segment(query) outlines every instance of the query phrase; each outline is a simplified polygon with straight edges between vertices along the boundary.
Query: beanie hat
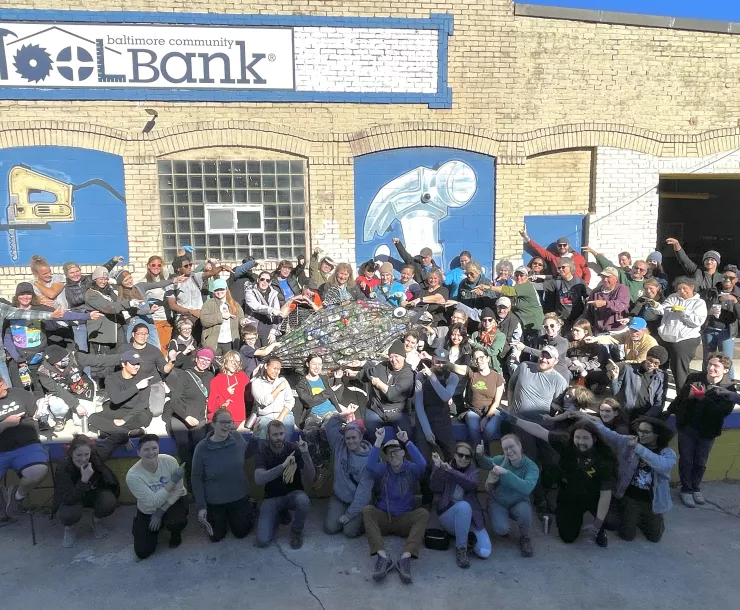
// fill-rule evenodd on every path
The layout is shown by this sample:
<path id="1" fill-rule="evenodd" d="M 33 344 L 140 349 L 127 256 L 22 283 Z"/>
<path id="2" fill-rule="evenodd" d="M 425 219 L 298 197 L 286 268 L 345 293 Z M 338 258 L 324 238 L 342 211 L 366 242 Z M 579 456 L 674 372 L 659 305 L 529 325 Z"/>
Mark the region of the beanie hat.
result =
<path id="1" fill-rule="evenodd" d="M 707 260 L 705 259 L 710 258 L 714 259 L 719 265 L 721 259 L 720 254 L 716 251 L 712 250 L 708 250 L 710 251 L 705 252 L 702 258 L 702 261 Z"/>
<path id="2" fill-rule="evenodd" d="M 406 357 L 406 353 L 403 342 L 396 340 L 391 345 L 388 351 L 389 356 L 395 354 L 404 358 Z"/>
<path id="3" fill-rule="evenodd" d="M 70 269 L 77 268 L 79 268 L 79 265 L 77 263 L 73 262 L 69 261 L 71 262 L 65 262 L 63 265 L 63 273 L 66 275 Z"/>
<path id="4" fill-rule="evenodd" d="M 44 357 L 49 363 L 54 365 L 58 363 L 65 358 L 69 356 L 69 352 L 65 349 L 58 345 L 53 344 L 48 346 L 44 353 Z"/>
<path id="5" fill-rule="evenodd" d="M 212 349 L 205 347 L 200 349 L 196 352 L 196 357 L 199 357 L 208 358 L 213 361 L 215 355 Z"/>
<path id="6" fill-rule="evenodd" d="M 93 281 L 94 281 L 100 278 L 109 278 L 109 271 L 104 267 L 100 266 L 96 267 L 91 276 Z"/>
<path id="7" fill-rule="evenodd" d="M 662 257 L 663 259 L 661 252 L 657 251 L 654 251 L 647 256 L 647 262 L 653 261 L 657 263 L 658 264 L 662 264 Z"/>
<path id="8" fill-rule="evenodd" d="M 481 312 L 479 317 L 481 321 L 485 318 L 491 318 L 495 320 L 496 320 L 496 316 L 493 310 L 489 307 L 485 307 Z"/>
<path id="9" fill-rule="evenodd" d="M 420 256 L 423 257 L 433 256 L 433 253 L 431 249 L 427 247 L 425 247 L 420 250 Z"/>
<path id="10" fill-rule="evenodd" d="M 669 357 L 668 353 L 666 349 L 660 346 L 656 346 L 649 349 L 647 353 L 647 357 L 654 358 L 658 359 L 661 366 L 663 365 L 668 361 Z"/>
<path id="11" fill-rule="evenodd" d="M 219 279 L 216 279 L 212 282 L 211 287 L 212 291 L 214 292 L 218 290 L 226 290 L 227 288 L 227 281 L 221 278 L 217 278 Z"/>
<path id="12" fill-rule="evenodd" d="M 379 272 L 382 274 L 386 273 L 387 274 L 393 274 L 393 265 L 389 262 L 384 262 L 380 267 Z"/>
<path id="13" fill-rule="evenodd" d="M 29 282 L 21 282 L 16 286 L 15 295 L 18 296 L 24 294 L 34 294 L 33 285 Z"/>

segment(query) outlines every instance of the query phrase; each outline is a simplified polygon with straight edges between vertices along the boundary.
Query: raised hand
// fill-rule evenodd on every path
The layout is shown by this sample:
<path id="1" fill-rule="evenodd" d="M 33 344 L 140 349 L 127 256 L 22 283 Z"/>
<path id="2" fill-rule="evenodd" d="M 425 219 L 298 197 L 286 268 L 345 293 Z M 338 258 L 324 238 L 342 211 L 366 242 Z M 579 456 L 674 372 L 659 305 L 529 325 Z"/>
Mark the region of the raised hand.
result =
<path id="1" fill-rule="evenodd" d="M 397 427 L 397 433 L 396 435 L 397 439 L 400 443 L 404 443 L 404 444 L 408 442 L 408 436 L 406 432 L 399 427 L 398 429 Z"/>
<path id="2" fill-rule="evenodd" d="M 296 444 L 299 449 L 301 453 L 307 453 L 308 451 L 308 445 L 307 441 L 303 439 L 299 439 L 296 443 Z"/>
<path id="3" fill-rule="evenodd" d="M 441 464 L 441 459 L 438 453 L 434 452 L 431 457 L 432 457 L 433 466 L 439 468 Z"/>
<path id="4" fill-rule="evenodd" d="M 673 238 L 669 238 L 665 240 L 667 245 L 671 245 L 674 249 L 674 251 L 677 251 L 681 249 L 681 245 L 679 241 L 677 239 Z"/>
<path id="5" fill-rule="evenodd" d="M 484 453 L 484 441 L 483 443 L 482 439 L 476 447 L 476 454 L 481 457 Z"/>
<path id="6" fill-rule="evenodd" d="M 375 443 L 377 447 L 381 446 L 385 438 L 386 433 L 385 429 L 382 425 L 381 427 L 377 428 L 375 432 L 375 435 L 376 441 Z"/>
<path id="7" fill-rule="evenodd" d="M 149 376 L 139 381 L 136 385 L 137 389 L 142 390 L 146 388 L 150 385 L 151 380 L 154 376 Z"/>

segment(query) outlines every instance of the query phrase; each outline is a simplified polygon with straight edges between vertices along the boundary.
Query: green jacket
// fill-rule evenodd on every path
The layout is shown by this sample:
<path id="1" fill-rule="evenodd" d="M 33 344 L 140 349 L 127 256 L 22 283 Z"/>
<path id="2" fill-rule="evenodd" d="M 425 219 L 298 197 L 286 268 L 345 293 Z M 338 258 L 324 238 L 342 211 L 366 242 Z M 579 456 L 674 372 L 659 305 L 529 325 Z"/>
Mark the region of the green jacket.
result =
<path id="1" fill-rule="evenodd" d="M 536 290 L 530 280 L 513 286 L 502 286 L 500 294 L 512 298 L 512 310 L 520 319 L 524 330 L 540 330 L 543 322 L 544 316 L 543 310 Z"/>
<path id="2" fill-rule="evenodd" d="M 489 366 L 499 374 L 503 374 L 501 368 L 499 358 L 506 345 L 506 336 L 502 331 L 497 331 L 495 334 L 493 343 L 489 346 L 485 346 L 477 340 L 481 332 L 477 331 L 471 335 L 470 342 L 473 349 L 483 349 L 489 356 L 490 361 Z"/>
<path id="3" fill-rule="evenodd" d="M 630 275 L 621 268 L 602 255 L 596 254 L 595 256 L 597 264 L 603 269 L 607 267 L 613 267 L 617 269 L 619 276 L 618 278 L 620 283 L 628 287 L 630 295 L 630 306 L 633 306 L 643 294 L 643 285 L 644 279 L 640 280 L 633 280 Z"/>
<path id="4" fill-rule="evenodd" d="M 480 468 L 487 470 L 492 470 L 494 464 L 505 468 L 508 472 L 501 476 L 498 483 L 491 492 L 491 497 L 504 506 L 510 507 L 522 501 L 527 501 L 539 478 L 539 470 L 535 462 L 524 455 L 518 467 L 513 467 L 503 455 L 492 457 L 476 454 L 475 460 Z"/>

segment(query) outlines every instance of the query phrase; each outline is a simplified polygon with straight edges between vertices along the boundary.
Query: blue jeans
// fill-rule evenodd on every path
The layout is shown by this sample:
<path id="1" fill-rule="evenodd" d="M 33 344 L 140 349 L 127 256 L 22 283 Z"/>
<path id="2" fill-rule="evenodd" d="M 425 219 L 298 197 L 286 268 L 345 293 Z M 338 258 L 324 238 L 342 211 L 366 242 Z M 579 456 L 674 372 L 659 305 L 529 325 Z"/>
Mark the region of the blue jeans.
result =
<path id="1" fill-rule="evenodd" d="M 81 322 L 72 325 L 72 328 L 75 342 L 79 351 L 86 353 L 88 352 L 88 341 L 87 326 L 85 322 Z"/>
<path id="2" fill-rule="evenodd" d="M 703 352 L 703 360 L 705 368 L 708 359 L 708 355 L 713 352 L 720 351 L 732 360 L 734 356 L 734 345 L 735 339 L 731 337 L 729 329 L 719 329 L 707 328 L 702 336 Z M 734 380 L 734 364 L 730 370 L 730 378 Z"/>
<path id="3" fill-rule="evenodd" d="M 533 518 L 532 507 L 529 500 L 523 500 L 509 507 L 503 505 L 490 496 L 488 497 L 487 508 L 493 532 L 500 536 L 504 536 L 508 535 L 510 528 L 510 519 L 513 519 L 518 525 L 521 537 L 529 537 Z"/>
<path id="4" fill-rule="evenodd" d="M 487 422 L 482 433 L 480 426 L 481 418 L 475 411 L 467 411 L 464 420 L 467 426 L 472 445 L 474 449 L 483 439 L 487 444 L 496 437 L 500 435 L 501 421 L 501 417 L 496 415 Z"/>
<path id="5" fill-rule="evenodd" d="M 147 343 L 159 349 L 161 348 L 157 331 L 150 316 L 134 316 L 129 321 L 125 329 L 126 337 L 126 341 L 130 344 L 133 327 L 140 323 L 146 324 L 149 332 Z"/>
<path id="6" fill-rule="evenodd" d="M 282 419 L 285 429 L 285 442 L 289 442 L 293 440 L 295 427 L 295 421 L 293 413 L 289 413 Z M 268 424 L 278 418 L 271 416 L 259 416 L 255 428 L 259 430 L 258 438 L 266 438 L 267 428 Z"/>
<path id="7" fill-rule="evenodd" d="M 264 499 L 260 507 L 257 529 L 257 543 L 259 547 L 267 547 L 273 539 L 279 520 L 279 515 L 283 510 L 295 511 L 291 525 L 291 531 L 302 533 L 311 505 L 310 500 L 304 491 L 296 490 L 284 496 L 274 498 Z"/>
<path id="8" fill-rule="evenodd" d="M 455 541 L 456 547 L 462 547 L 467 546 L 468 533 L 471 532 L 475 535 L 476 541 L 474 547 L 474 551 L 480 558 L 487 558 L 491 552 L 491 541 L 485 528 L 478 530 L 474 529 L 472 522 L 472 510 L 468 501 L 458 501 L 445 511 L 438 516 L 439 522 L 443 529 L 449 533 L 455 535 Z"/>
<path id="9" fill-rule="evenodd" d="M 410 440 L 413 439 L 411 421 L 409 417 L 406 413 L 399 411 L 395 412 L 388 417 L 388 421 L 384 421 L 378 414 L 368 408 L 365 413 L 364 421 L 366 429 L 366 437 L 374 443 L 375 439 L 375 430 L 381 427 L 385 427 L 386 433 L 384 442 L 396 439 L 397 429 L 399 427 L 406 432 Z"/>
<path id="10" fill-rule="evenodd" d="M 9 373 L 7 366 L 7 362 L 5 358 L 4 351 L 0 360 L 0 376 L 5 382 L 9 389 L 12 385 Z"/>

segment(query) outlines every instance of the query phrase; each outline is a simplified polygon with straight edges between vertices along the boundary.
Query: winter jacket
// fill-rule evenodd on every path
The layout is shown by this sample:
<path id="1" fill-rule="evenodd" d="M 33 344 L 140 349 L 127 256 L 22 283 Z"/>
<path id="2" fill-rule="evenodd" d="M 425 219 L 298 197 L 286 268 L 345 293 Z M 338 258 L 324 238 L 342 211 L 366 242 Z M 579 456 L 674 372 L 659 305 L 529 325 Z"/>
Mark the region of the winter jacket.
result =
<path id="1" fill-rule="evenodd" d="M 543 291 L 542 298 L 544 313 L 556 312 L 568 327 L 583 315 L 589 295 L 589 289 L 577 275 L 570 280 L 559 278 L 548 280 L 543 283 Z"/>
<path id="2" fill-rule="evenodd" d="M 412 441 L 408 441 L 404 447 L 410 460 L 404 460 L 399 473 L 394 472 L 388 464 L 380 461 L 380 449 L 374 444 L 368 455 L 366 469 L 373 478 L 379 497 L 376 507 L 392 516 L 399 516 L 416 509 L 415 494 L 415 487 L 426 470 L 427 462 Z"/>
<path id="3" fill-rule="evenodd" d="M 662 415 L 665 397 L 667 390 L 667 379 L 665 371 L 659 369 L 654 372 L 648 387 L 648 393 L 647 404 L 637 404 L 642 382 L 642 376 L 644 364 L 630 364 L 620 363 L 620 371 L 617 379 L 612 382 L 612 393 L 623 406 L 623 410 L 629 415 L 631 421 L 641 416 L 660 418 Z"/>
<path id="4" fill-rule="evenodd" d="M 170 399 L 165 403 L 163 417 L 165 423 L 174 416 L 183 421 L 188 417 L 193 417 L 197 419 L 200 425 L 205 425 L 207 418 L 207 401 L 210 391 L 211 383 L 215 376 L 209 369 L 201 373 L 192 368 L 188 369 L 176 369 L 167 377 L 167 383 L 170 389 Z"/>
<path id="5" fill-rule="evenodd" d="M 401 257 L 405 264 L 414 266 L 414 279 L 424 290 L 429 288 L 427 280 L 428 272 L 429 272 L 425 267 L 420 256 L 411 256 L 399 240 L 395 245 Z M 440 269 L 439 268 L 435 261 L 432 261 L 431 269 L 429 270 Z"/>
<path id="6" fill-rule="evenodd" d="M 85 496 L 89 491 L 104 490 L 111 491 L 117 499 L 120 495 L 120 484 L 115 474 L 104 464 L 93 466 L 94 474 L 87 483 L 82 482 L 80 470 L 68 457 L 56 470 L 54 481 L 54 493 L 52 509 L 52 515 L 56 513 L 60 506 L 65 505 L 71 506 L 82 504 Z"/>
<path id="7" fill-rule="evenodd" d="M 333 492 L 335 497 L 349 506 L 344 515 L 350 520 L 360 515 L 363 508 L 371 502 L 374 482 L 373 477 L 366 467 L 372 445 L 363 439 L 357 452 L 348 452 L 341 429 L 341 421 L 339 417 L 333 416 L 328 419 L 323 428 L 327 436 L 334 458 Z"/>
<path id="8" fill-rule="evenodd" d="M 202 345 L 215 351 L 218 347 L 220 330 L 223 319 L 221 309 L 221 304 L 215 297 L 206 301 L 201 310 L 200 320 L 203 328 L 202 337 Z M 236 317 L 230 319 L 231 342 L 238 339 L 240 323 L 244 317 L 244 313 L 240 305 L 236 304 Z"/>
<path id="9" fill-rule="evenodd" d="M 291 273 L 285 280 L 292 291 L 294 296 L 300 295 L 302 291 L 302 284 L 298 275 L 296 275 L 297 267 Z M 280 306 L 284 305 L 287 299 L 280 285 L 280 277 L 278 276 L 277 271 L 272 274 L 271 286 L 277 293 Z"/>
<path id="10" fill-rule="evenodd" d="M 633 342 L 631 333 L 628 329 L 622 332 L 603 335 L 596 337 L 598 343 L 604 345 L 625 345 L 625 363 L 641 363 L 645 361 L 647 357 L 647 352 L 653 347 L 658 345 L 656 340 L 649 332 L 645 332 L 637 343 Z"/>
<path id="11" fill-rule="evenodd" d="M 249 486 L 243 463 L 257 452 L 258 442 L 253 436 L 248 443 L 240 433 L 233 430 L 223 442 L 213 442 L 213 431 L 196 445 L 193 456 L 191 482 L 197 510 L 205 509 L 209 505 L 221 505 L 237 501 L 249 495 Z"/>
<path id="12" fill-rule="evenodd" d="M 453 498 L 455 491 L 458 486 L 463 490 L 462 500 L 468 503 L 472 510 L 472 525 L 477 530 L 485 529 L 485 517 L 477 496 L 477 490 L 479 479 L 479 468 L 471 463 L 464 469 L 458 469 L 453 464 L 449 470 L 433 466 L 431 475 L 430 484 L 432 492 L 440 495 L 437 504 L 437 513 L 442 514 L 454 505 Z"/>
<path id="13" fill-rule="evenodd" d="M 659 328 L 659 335 L 665 342 L 674 343 L 693 338 L 698 338 L 701 334 L 701 329 L 707 317 L 707 308 L 706 303 L 697 293 L 687 300 L 682 298 L 675 292 L 658 307 L 663 314 L 662 322 Z M 677 306 L 682 308 L 682 312 L 672 309 Z"/>
<path id="14" fill-rule="evenodd" d="M 619 324 L 618 319 L 625 318 L 629 307 L 630 300 L 629 289 L 625 286 L 621 284 L 616 284 L 615 288 L 608 292 L 601 289 L 593 291 L 589 300 L 593 301 L 600 300 L 606 301 L 606 305 L 597 309 L 594 305 L 588 305 L 586 311 L 585 317 L 590 321 L 595 334 L 623 329 L 625 325 Z"/>
<path id="15" fill-rule="evenodd" d="M 339 398 L 332 387 L 330 380 L 326 375 L 318 375 L 326 389 L 318 394 L 314 394 L 306 376 L 300 376 L 295 385 L 295 389 L 302 408 L 302 410 L 295 423 L 301 427 L 310 414 L 312 409 L 326 400 L 329 400 L 337 411 L 340 411 Z M 339 391 L 341 397 L 344 386 L 341 384 Z"/>
<path id="16" fill-rule="evenodd" d="M 414 372 L 407 363 L 398 371 L 393 371 L 388 360 L 377 363 L 368 361 L 357 377 L 358 381 L 370 383 L 372 377 L 376 377 L 381 381 L 389 385 L 388 393 L 384 394 L 381 390 L 373 386 L 370 387 L 369 408 L 383 419 L 386 412 L 407 411 L 407 401 L 414 396 Z"/>
<path id="17" fill-rule="evenodd" d="M 505 335 L 505 341 L 504 346 L 501 351 L 499 357 L 500 362 L 504 362 L 508 357 L 512 350 L 511 341 L 521 341 L 522 333 L 522 325 L 520 320 L 517 315 L 510 311 L 503 320 L 497 318 L 498 326 L 498 330 Z"/>
<path id="18" fill-rule="evenodd" d="M 481 274 L 474 282 L 466 278 L 461 281 L 458 287 L 458 300 L 463 304 L 467 306 L 479 309 L 483 309 L 491 299 L 495 300 L 498 296 L 492 289 L 486 289 L 481 295 L 472 291 L 479 286 L 491 286 L 492 283 L 490 279 Z"/>
<path id="19" fill-rule="evenodd" d="M 510 287 L 501 287 L 501 295 L 509 297 L 512 301 L 512 312 L 516 314 L 520 319 L 524 330 L 531 331 L 540 329 L 543 323 L 544 315 L 538 294 L 532 282 L 527 281 Z"/>
<path id="20" fill-rule="evenodd" d="M 683 386 L 669 408 L 667 413 L 676 415 L 676 424 L 679 431 L 689 428 L 696 430 L 701 438 L 712 439 L 721 435 L 725 418 L 732 413 L 735 405 L 740 403 L 740 396 L 736 394 L 737 388 L 726 379 L 717 386 L 730 391 L 731 395 L 724 396 L 711 388 L 705 372 L 697 372 L 689 374 Z M 703 398 L 697 398 L 692 391 L 693 384 L 699 384 L 707 389 Z"/>
<path id="21" fill-rule="evenodd" d="M 639 466 L 640 460 L 644 461 L 652 470 L 652 513 L 657 514 L 665 514 L 672 506 L 670 487 L 670 473 L 677 460 L 674 450 L 667 447 L 656 453 L 646 447 L 638 444 L 633 447 L 630 443 L 631 435 L 623 435 L 611 430 L 598 421 L 593 421 L 603 439 L 611 446 L 617 455 L 618 465 L 617 483 L 614 494 L 617 499 L 621 499 L 629 486 Z"/>
<path id="22" fill-rule="evenodd" d="M 720 270 L 718 264 L 716 273 L 711 274 L 707 273 L 704 269 L 695 264 L 688 256 L 683 248 L 675 252 L 678 261 L 686 274 L 694 279 L 696 283 L 696 291 L 702 299 L 705 299 L 707 292 L 713 289 L 717 284 L 722 282 L 723 274 Z"/>
<path id="23" fill-rule="evenodd" d="M 728 330 L 729 336 L 733 338 L 738 336 L 738 321 L 740 318 L 740 288 L 736 285 L 730 294 L 736 298 L 736 303 L 729 299 L 719 299 L 720 295 L 727 294 L 722 290 L 722 286 L 720 283 L 716 288 L 707 292 L 705 300 L 707 304 L 708 313 L 705 330 L 710 329 L 721 331 Z M 711 309 L 713 305 L 720 305 L 720 312 L 718 316 L 711 314 Z"/>
<path id="24" fill-rule="evenodd" d="M 314 280 L 319 288 L 328 280 L 332 272 L 325 273 L 321 271 L 321 263 L 324 261 L 325 257 L 319 258 L 319 253 L 313 252 L 309 261 L 309 279 Z"/>
<path id="25" fill-rule="evenodd" d="M 524 244 L 531 249 L 534 253 L 545 261 L 550 265 L 550 274 L 557 277 L 557 265 L 562 257 L 544 248 L 532 240 Z M 591 271 L 584 257 L 580 254 L 571 250 L 570 257 L 575 265 L 575 275 L 583 279 L 584 283 L 588 286 L 591 276 Z"/>
<path id="26" fill-rule="evenodd" d="M 85 303 L 85 292 L 92 286 L 93 282 L 91 275 L 82 275 L 79 281 L 75 282 L 67 279 L 65 284 L 64 291 L 68 309 L 73 311 L 82 312 L 86 312 Z M 112 258 L 102 266 L 110 272 L 116 266 L 118 262 L 116 258 Z"/>
<path id="27" fill-rule="evenodd" d="M 88 310 L 102 312 L 105 316 L 94 320 L 87 321 L 88 340 L 93 343 L 116 344 L 119 338 L 120 326 L 123 322 L 122 313 L 133 307 L 129 301 L 119 300 L 114 290 L 109 286 L 103 289 L 98 288 L 94 283 L 91 288 L 85 293 L 85 300 Z"/>
<path id="28" fill-rule="evenodd" d="M 482 469 L 492 470 L 494 464 L 505 468 L 508 472 L 500 477 L 498 483 L 490 493 L 490 497 L 506 507 L 510 507 L 520 502 L 529 500 L 529 496 L 536 485 L 539 478 L 539 469 L 536 463 L 528 457 L 523 455 L 519 466 L 515 467 L 502 455 L 492 457 L 476 454 L 476 462 Z"/>

